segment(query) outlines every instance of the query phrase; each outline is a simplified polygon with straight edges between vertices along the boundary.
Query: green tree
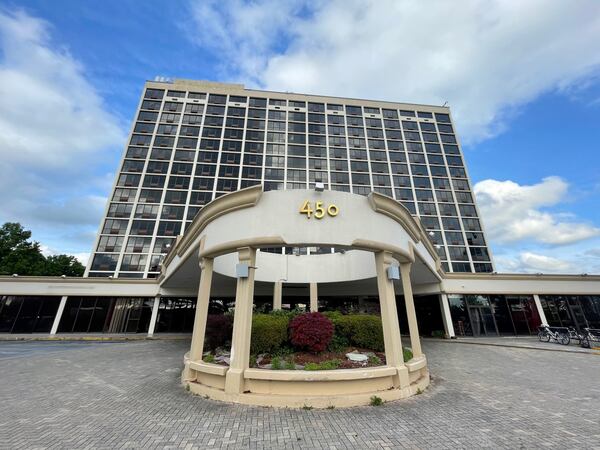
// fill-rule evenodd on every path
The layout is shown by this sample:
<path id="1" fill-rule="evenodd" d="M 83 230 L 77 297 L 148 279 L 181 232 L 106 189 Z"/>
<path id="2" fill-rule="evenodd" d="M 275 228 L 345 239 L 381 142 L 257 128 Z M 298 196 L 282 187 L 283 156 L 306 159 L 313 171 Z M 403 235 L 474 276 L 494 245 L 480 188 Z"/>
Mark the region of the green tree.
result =
<path id="1" fill-rule="evenodd" d="M 15 274 L 22 275 L 57 275 L 78 276 L 83 275 L 84 268 L 74 257 L 66 255 L 58 255 L 45 258 L 41 251 L 39 242 L 30 242 L 31 235 L 31 231 L 24 229 L 21 224 L 7 222 L 0 227 L 0 275 L 7 275 Z"/>
<path id="2" fill-rule="evenodd" d="M 46 257 L 46 262 L 44 275 L 53 276 L 59 276 L 64 275 L 77 277 L 82 276 L 85 270 L 84 266 L 73 256 L 63 254 Z"/>

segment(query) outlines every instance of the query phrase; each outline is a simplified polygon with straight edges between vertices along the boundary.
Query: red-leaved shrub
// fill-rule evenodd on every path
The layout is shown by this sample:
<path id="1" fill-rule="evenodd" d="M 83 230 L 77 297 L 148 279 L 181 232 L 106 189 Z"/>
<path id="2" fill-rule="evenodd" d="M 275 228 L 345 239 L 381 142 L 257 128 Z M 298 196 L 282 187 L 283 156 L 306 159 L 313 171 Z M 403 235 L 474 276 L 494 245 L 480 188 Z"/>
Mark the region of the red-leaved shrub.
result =
<path id="1" fill-rule="evenodd" d="M 325 350 L 333 337 L 334 331 L 334 324 L 325 316 L 319 312 L 303 313 L 297 316 L 291 321 L 289 326 L 291 342 L 293 346 L 302 349 L 317 353 Z"/>
<path id="2" fill-rule="evenodd" d="M 214 350 L 220 347 L 226 346 L 227 342 L 231 340 L 233 327 L 233 315 L 223 314 L 208 314 L 205 333 L 205 341 L 204 346 L 210 350 Z"/>

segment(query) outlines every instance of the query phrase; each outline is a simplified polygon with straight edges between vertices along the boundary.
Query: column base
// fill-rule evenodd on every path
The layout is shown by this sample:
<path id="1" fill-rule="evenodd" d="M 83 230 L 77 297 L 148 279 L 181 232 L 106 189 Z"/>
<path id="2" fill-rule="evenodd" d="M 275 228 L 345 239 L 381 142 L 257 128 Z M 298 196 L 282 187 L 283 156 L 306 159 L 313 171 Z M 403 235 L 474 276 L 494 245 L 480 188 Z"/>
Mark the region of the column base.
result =
<path id="1" fill-rule="evenodd" d="M 226 374 L 225 387 L 225 394 L 238 394 L 243 393 L 244 385 L 244 369 L 239 369 L 229 368 Z"/>

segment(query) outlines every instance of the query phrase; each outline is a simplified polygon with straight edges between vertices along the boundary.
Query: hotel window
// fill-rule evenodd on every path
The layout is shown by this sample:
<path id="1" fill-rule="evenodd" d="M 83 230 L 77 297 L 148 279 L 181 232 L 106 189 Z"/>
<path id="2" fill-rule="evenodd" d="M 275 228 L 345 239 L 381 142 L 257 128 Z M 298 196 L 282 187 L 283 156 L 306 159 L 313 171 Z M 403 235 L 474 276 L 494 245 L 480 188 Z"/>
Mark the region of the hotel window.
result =
<path id="1" fill-rule="evenodd" d="M 108 212 L 107 217 L 124 218 L 129 218 L 131 214 L 132 208 L 132 204 L 116 203 L 111 203 Z"/>
<path id="2" fill-rule="evenodd" d="M 204 205 L 208 203 L 212 200 L 212 192 L 192 192 L 190 196 L 190 204 L 193 205 Z"/>
<path id="3" fill-rule="evenodd" d="M 251 97 L 249 100 L 249 106 L 254 107 L 262 108 L 266 108 L 267 104 L 267 99 L 263 98 L 255 98 Z"/>
<path id="4" fill-rule="evenodd" d="M 135 213 L 135 218 L 150 219 L 154 219 L 157 217 L 159 209 L 159 205 L 153 205 L 143 204 L 137 206 Z"/>
<path id="5" fill-rule="evenodd" d="M 420 122 L 419 124 L 422 131 L 435 132 L 436 132 L 436 129 L 435 124 L 431 123 L 424 122 Z"/>
<path id="6" fill-rule="evenodd" d="M 399 117 L 398 114 L 397 110 L 389 109 L 382 109 L 383 117 L 386 118 L 392 119 L 396 119 Z"/>
<path id="7" fill-rule="evenodd" d="M 407 121 L 402 121 L 402 123 L 404 130 L 407 130 L 418 131 L 419 127 L 417 122 Z"/>
<path id="8" fill-rule="evenodd" d="M 415 111 L 405 110 L 401 110 L 400 113 L 402 116 L 411 117 L 416 117 Z"/>
<path id="9" fill-rule="evenodd" d="M 144 161 L 126 160 L 123 162 L 122 172 L 130 172 L 139 173 L 143 171 L 144 165 Z"/>
<path id="10" fill-rule="evenodd" d="M 158 236 L 175 236 L 179 235 L 181 228 L 181 222 L 174 222 L 162 221 L 159 223 L 158 232 Z"/>
<path id="11" fill-rule="evenodd" d="M 146 220 L 134 220 L 131 227 L 130 234 L 133 235 L 142 235 L 144 236 L 153 234 L 155 222 Z"/>
<path id="12" fill-rule="evenodd" d="M 180 118 L 180 114 L 167 113 L 163 113 L 161 116 L 160 122 L 165 123 L 178 123 Z"/>
<path id="13" fill-rule="evenodd" d="M 460 230 L 460 223 L 458 219 L 454 218 L 447 217 L 443 217 L 442 220 L 443 225 L 445 230 Z"/>
<path id="14" fill-rule="evenodd" d="M 458 204 L 459 203 L 473 203 L 472 195 L 468 192 L 456 192 L 456 196 Z"/>
<path id="15" fill-rule="evenodd" d="M 313 112 L 324 112 L 325 110 L 325 105 L 321 103 L 313 103 L 309 102 L 308 105 L 308 111 Z"/>
<path id="16" fill-rule="evenodd" d="M 464 245 L 464 241 L 463 236 L 461 232 L 445 232 L 446 241 L 448 245 Z"/>
<path id="17" fill-rule="evenodd" d="M 167 191 L 165 195 L 165 203 L 176 204 L 185 204 L 186 202 L 187 195 L 187 191 Z"/>
<path id="18" fill-rule="evenodd" d="M 120 268 L 121 271 L 143 271 L 145 268 L 147 255 L 137 255 L 135 254 L 131 255 L 125 254 L 123 258 Z"/>
<path id="19" fill-rule="evenodd" d="M 457 212 L 456 208 L 453 204 L 445 203 L 440 203 L 439 206 L 440 214 L 446 216 L 457 216 Z"/>
<path id="20" fill-rule="evenodd" d="M 414 201 L 414 199 L 413 194 L 411 189 L 396 189 L 395 191 L 396 193 L 396 197 L 398 200 L 409 201 Z M 418 194 L 419 190 L 418 192 L 417 190 L 417 196 Z"/>
<path id="21" fill-rule="evenodd" d="M 471 219 L 463 218 L 463 224 L 465 228 L 465 230 L 470 231 L 481 231 L 481 228 L 479 220 L 475 219 Z"/>
<path id="22" fill-rule="evenodd" d="M 156 89 L 149 89 L 151 88 L 147 89 L 145 93 L 144 98 L 151 99 L 162 99 L 164 95 L 164 90 Z"/>
<path id="23" fill-rule="evenodd" d="M 184 215 L 184 206 L 180 206 L 164 205 L 161 214 L 161 219 L 176 220 L 182 220 Z"/>
<path id="24" fill-rule="evenodd" d="M 435 113 L 435 118 L 437 122 L 446 123 L 450 123 L 450 118 L 448 114 L 439 113 Z"/>
<path id="25" fill-rule="evenodd" d="M 151 238 L 139 237 L 130 237 L 127 242 L 127 246 L 126 247 L 125 252 L 130 253 L 148 253 L 150 249 Z"/>
<path id="26" fill-rule="evenodd" d="M 159 253 L 163 254 L 167 253 L 175 242 L 175 238 L 156 238 L 153 251 L 155 253 Z"/>
<path id="27" fill-rule="evenodd" d="M 428 112 L 418 111 L 418 117 L 421 118 L 433 118 L 433 114 L 430 112 Z"/>
<path id="28" fill-rule="evenodd" d="M 123 220 L 107 219 L 103 228 L 102 234 L 124 234 L 127 228 L 128 222 L 127 220 Z"/>
<path id="29" fill-rule="evenodd" d="M 160 203 L 162 195 L 162 191 L 160 190 L 142 189 L 140 192 L 140 196 L 138 200 L 139 203 Z"/>
<path id="30" fill-rule="evenodd" d="M 91 270 L 114 271 L 116 267 L 118 260 L 119 255 L 109 254 L 96 254 L 94 257 L 91 268 Z"/>
<path id="31" fill-rule="evenodd" d="M 123 237 L 115 236 L 101 236 L 98 243 L 97 252 L 106 252 L 111 253 L 116 252 L 120 252 L 122 245 L 123 241 Z"/>
<path id="32" fill-rule="evenodd" d="M 286 112 L 284 111 L 269 110 L 268 115 L 268 117 L 269 121 L 274 120 L 285 121 L 286 117 Z"/>

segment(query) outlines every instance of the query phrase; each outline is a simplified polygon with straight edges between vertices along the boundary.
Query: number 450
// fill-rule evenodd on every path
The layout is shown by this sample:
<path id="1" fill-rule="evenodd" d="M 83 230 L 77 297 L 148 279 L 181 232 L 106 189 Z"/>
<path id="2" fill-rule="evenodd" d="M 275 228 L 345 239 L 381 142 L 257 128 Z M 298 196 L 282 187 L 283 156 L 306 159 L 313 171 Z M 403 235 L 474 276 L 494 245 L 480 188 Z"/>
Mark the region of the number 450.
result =
<path id="1" fill-rule="evenodd" d="M 311 207 L 310 201 L 307 199 L 299 210 L 300 214 L 306 214 L 308 220 L 313 214 L 316 219 L 322 219 L 325 215 L 325 209 L 322 201 L 318 201 L 315 203 L 315 207 L 314 211 Z M 339 208 L 334 204 L 330 204 L 327 208 L 327 214 L 332 217 L 337 216 L 339 212 Z"/>

